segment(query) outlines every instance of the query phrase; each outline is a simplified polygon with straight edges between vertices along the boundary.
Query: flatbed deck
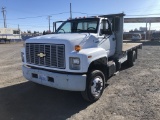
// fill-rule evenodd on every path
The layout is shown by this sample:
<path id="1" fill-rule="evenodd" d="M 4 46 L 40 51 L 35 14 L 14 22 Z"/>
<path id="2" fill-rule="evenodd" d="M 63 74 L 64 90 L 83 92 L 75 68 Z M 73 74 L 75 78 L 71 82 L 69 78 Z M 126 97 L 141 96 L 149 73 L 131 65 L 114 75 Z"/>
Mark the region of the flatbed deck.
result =
<path id="1" fill-rule="evenodd" d="M 131 49 L 142 48 L 142 43 L 123 43 L 123 47 L 122 50 L 123 52 L 133 50 Z"/>

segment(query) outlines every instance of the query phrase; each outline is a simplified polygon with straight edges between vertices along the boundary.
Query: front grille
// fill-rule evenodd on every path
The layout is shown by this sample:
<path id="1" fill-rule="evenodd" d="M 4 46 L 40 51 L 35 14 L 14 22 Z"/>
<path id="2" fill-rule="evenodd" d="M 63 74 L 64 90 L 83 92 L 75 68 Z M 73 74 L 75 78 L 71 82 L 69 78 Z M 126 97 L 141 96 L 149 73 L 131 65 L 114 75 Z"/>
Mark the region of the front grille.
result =
<path id="1" fill-rule="evenodd" d="M 57 68 L 64 69 L 65 67 L 65 46 L 62 44 L 39 44 L 31 43 L 27 43 L 26 46 L 26 57 L 27 63 L 41 66 Z"/>

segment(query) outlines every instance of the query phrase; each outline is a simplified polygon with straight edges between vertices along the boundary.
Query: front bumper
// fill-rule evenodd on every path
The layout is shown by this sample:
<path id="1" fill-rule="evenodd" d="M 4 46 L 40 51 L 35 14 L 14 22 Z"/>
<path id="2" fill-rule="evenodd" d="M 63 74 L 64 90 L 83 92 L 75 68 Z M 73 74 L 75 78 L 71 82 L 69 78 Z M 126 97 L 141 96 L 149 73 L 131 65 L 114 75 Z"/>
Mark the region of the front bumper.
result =
<path id="1" fill-rule="evenodd" d="M 59 73 L 50 72 L 43 70 L 39 70 L 30 68 L 23 65 L 22 68 L 23 72 L 23 76 L 28 80 L 31 81 L 44 85 L 59 89 L 63 90 L 76 91 L 85 91 L 86 85 L 86 74 L 80 75 L 65 74 Z"/>

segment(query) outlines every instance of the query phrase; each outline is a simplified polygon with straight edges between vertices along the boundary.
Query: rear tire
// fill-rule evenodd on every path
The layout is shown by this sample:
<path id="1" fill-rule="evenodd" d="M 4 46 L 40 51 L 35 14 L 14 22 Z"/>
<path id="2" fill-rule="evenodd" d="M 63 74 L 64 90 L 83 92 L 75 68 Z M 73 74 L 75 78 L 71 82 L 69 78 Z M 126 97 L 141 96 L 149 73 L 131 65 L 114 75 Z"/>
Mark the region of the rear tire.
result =
<path id="1" fill-rule="evenodd" d="M 104 85 L 105 78 L 103 73 L 99 70 L 93 70 L 90 72 L 89 73 L 87 77 L 86 84 L 86 90 L 82 92 L 81 93 L 83 98 L 88 101 L 90 102 L 94 102 L 98 100 L 101 96 L 104 90 L 105 84 Z"/>
<path id="2" fill-rule="evenodd" d="M 136 52 L 134 51 L 130 51 L 128 54 L 127 66 L 130 67 L 134 66 L 134 65 L 136 58 Z"/>

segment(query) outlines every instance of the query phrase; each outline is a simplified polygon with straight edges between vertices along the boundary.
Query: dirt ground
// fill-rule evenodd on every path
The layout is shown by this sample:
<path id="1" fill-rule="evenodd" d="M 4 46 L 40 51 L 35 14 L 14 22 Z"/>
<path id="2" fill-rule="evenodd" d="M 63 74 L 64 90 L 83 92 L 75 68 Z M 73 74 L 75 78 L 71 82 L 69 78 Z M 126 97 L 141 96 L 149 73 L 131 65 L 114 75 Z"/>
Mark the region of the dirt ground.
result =
<path id="1" fill-rule="evenodd" d="M 92 119 L 95 120 L 99 119 L 110 120 L 160 120 L 160 42 L 148 42 L 144 44 L 143 49 L 139 51 L 138 58 L 136 62 L 135 66 L 127 69 L 124 66 L 118 75 L 114 76 L 108 80 L 108 85 L 105 90 L 101 98 L 96 102 L 92 104 L 86 102 L 82 98 L 79 92 L 72 92 L 59 90 L 35 84 L 24 79 L 22 75 L 21 67 L 21 63 L 20 52 L 22 47 L 22 43 L 0 44 L 0 120 L 46 120 L 81 119 L 88 120 Z"/>

